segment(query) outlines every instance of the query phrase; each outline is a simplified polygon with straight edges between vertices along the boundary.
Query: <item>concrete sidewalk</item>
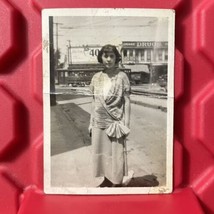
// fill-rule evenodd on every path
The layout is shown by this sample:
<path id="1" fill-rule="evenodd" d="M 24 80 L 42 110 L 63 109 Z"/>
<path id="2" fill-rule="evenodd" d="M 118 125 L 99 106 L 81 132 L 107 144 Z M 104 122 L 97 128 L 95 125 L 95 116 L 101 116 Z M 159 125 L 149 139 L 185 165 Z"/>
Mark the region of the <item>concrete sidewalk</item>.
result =
<path id="1" fill-rule="evenodd" d="M 65 101 L 60 101 L 61 104 L 51 107 L 51 134 L 52 138 L 51 143 L 51 185 L 58 187 L 62 186 L 67 187 L 97 187 L 101 182 L 103 178 L 94 178 L 92 174 L 92 147 L 90 138 L 88 132 L 89 119 L 90 115 L 91 97 L 83 97 Z M 160 152 L 163 146 L 157 143 L 161 136 L 153 122 L 147 123 L 145 118 L 141 120 L 141 116 L 137 113 L 137 118 L 132 119 L 135 123 L 139 123 L 127 139 L 127 151 L 130 169 L 135 169 L 134 179 L 132 179 L 128 186 L 131 187 L 136 187 L 157 186 L 160 184 L 164 184 L 165 176 L 161 169 L 161 166 L 164 161 L 160 154 L 165 154 L 165 152 Z M 152 140 L 149 134 L 148 134 L 151 127 L 155 128 L 151 133 L 154 138 L 154 133 L 158 133 L 157 138 Z M 124 183 L 132 177 L 130 176 L 124 178 Z M 158 111 L 153 112 L 157 112 L 165 117 L 165 113 Z M 141 107 L 139 106 L 134 107 L 137 108 L 141 111 Z M 141 133 L 137 139 L 133 138 Z M 156 159 L 152 160 L 153 154 Z M 155 111 L 149 108 L 148 108 L 149 111 Z M 130 170 L 129 173 L 133 173 Z"/>

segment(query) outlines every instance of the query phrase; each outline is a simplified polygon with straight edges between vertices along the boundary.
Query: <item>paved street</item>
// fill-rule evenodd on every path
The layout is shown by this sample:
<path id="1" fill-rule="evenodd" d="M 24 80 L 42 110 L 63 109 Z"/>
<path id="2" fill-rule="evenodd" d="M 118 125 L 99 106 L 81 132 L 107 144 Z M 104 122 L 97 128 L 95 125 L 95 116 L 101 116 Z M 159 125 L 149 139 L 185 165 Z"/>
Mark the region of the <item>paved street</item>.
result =
<path id="1" fill-rule="evenodd" d="M 81 186 L 98 186 L 102 179 L 94 179 L 91 174 L 92 170 L 92 166 L 91 159 L 92 155 L 90 138 L 87 131 L 89 120 L 91 97 L 87 96 L 73 96 L 68 99 L 61 97 L 66 95 L 61 95 L 57 97 L 58 105 L 51 108 L 51 134 L 52 138 L 51 145 L 51 166 L 52 178 L 51 182 L 53 186 L 76 187 Z M 165 185 L 166 155 L 166 118 L 167 114 L 158 109 L 150 108 L 139 105 L 133 104 L 131 106 L 131 132 L 127 140 L 128 164 L 129 170 L 134 170 L 134 179 L 131 186 L 139 185 L 140 186 L 147 185 L 145 182 L 156 184 Z M 155 180 L 152 181 L 156 175 L 158 182 Z"/>
<path id="2" fill-rule="evenodd" d="M 80 94 L 85 95 L 90 94 L 89 87 L 90 86 L 81 87 L 63 86 L 56 85 L 56 89 L 55 89 L 57 93 L 67 93 Z M 164 88 L 159 86 L 158 84 L 144 84 L 140 85 L 132 85 L 131 88 L 134 91 L 142 91 L 151 93 L 155 93 L 166 94 L 166 92 Z"/>

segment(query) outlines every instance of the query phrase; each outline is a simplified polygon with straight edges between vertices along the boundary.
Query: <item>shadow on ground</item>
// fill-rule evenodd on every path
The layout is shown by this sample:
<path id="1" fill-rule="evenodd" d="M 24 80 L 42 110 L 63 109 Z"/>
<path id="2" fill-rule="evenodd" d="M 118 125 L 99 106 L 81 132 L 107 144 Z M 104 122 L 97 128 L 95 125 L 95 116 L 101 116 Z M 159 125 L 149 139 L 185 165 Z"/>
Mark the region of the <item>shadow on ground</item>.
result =
<path id="1" fill-rule="evenodd" d="M 155 187 L 159 185 L 159 181 L 158 181 L 156 176 L 152 175 L 147 175 L 140 177 L 136 177 L 132 178 L 130 182 L 128 183 L 127 187 Z"/>
<path id="2" fill-rule="evenodd" d="M 81 148 L 82 147 L 91 145 L 91 140 L 88 131 L 88 129 L 90 117 L 89 113 L 88 113 L 78 106 L 76 104 L 70 103 L 71 104 L 67 104 L 52 106 L 51 109 L 51 155 L 55 155 Z"/>

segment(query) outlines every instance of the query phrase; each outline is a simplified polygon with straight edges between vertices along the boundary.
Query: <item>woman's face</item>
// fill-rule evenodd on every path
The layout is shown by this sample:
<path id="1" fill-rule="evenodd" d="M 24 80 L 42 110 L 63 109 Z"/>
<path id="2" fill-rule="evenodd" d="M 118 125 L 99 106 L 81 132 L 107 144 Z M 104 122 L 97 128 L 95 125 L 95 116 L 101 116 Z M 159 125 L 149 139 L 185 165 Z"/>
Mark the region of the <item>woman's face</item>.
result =
<path id="1" fill-rule="evenodd" d="M 108 69 L 114 68 L 115 66 L 116 59 L 116 55 L 112 52 L 107 53 L 109 52 L 105 53 L 103 53 L 102 56 L 102 61 L 104 66 Z"/>

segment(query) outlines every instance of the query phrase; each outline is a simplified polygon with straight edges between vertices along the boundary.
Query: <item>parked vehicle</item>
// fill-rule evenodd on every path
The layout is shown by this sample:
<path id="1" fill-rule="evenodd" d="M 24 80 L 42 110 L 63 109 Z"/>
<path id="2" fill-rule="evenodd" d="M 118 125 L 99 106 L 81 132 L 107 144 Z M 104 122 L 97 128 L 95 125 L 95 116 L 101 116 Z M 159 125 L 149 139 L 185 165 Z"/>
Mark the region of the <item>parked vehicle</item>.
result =
<path id="1" fill-rule="evenodd" d="M 89 77 L 85 76 L 69 76 L 67 79 L 67 85 L 70 85 L 74 87 L 83 87 L 90 84 L 90 80 Z"/>
<path id="2" fill-rule="evenodd" d="M 163 88 L 164 88 L 166 92 L 167 90 L 167 74 L 166 74 L 159 76 L 157 83 Z"/>

